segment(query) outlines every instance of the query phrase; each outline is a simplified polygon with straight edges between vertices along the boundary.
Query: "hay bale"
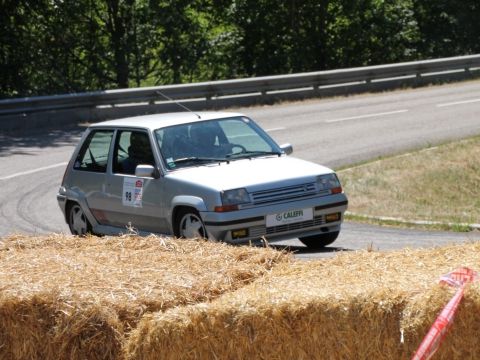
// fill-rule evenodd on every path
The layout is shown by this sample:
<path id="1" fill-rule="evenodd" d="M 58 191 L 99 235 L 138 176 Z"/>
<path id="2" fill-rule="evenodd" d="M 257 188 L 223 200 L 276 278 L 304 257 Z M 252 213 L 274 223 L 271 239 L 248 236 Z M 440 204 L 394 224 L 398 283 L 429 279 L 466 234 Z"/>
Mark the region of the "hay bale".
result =
<path id="1" fill-rule="evenodd" d="M 480 334 L 480 284 L 474 283 L 469 286 L 455 316 L 453 323 L 444 340 L 432 359 L 439 360 L 464 359 L 478 359 L 480 356 L 480 345 L 478 339 L 478 334 Z M 423 338 L 444 306 L 453 296 L 454 290 L 445 286 L 436 285 L 431 289 L 420 295 L 414 295 L 403 312 L 402 324 L 404 329 L 405 342 L 408 346 L 409 350 L 415 351 L 419 344 L 419 340 Z"/>
<path id="2" fill-rule="evenodd" d="M 122 345 L 131 330 L 145 313 L 161 311 L 179 306 L 212 300 L 224 293 L 236 290 L 269 272 L 276 264 L 291 261 L 289 256 L 276 250 L 247 247 L 237 247 L 202 241 L 181 241 L 151 236 L 146 238 L 131 236 L 98 238 L 94 237 L 81 238 L 59 235 L 37 237 L 11 236 L 0 241 L 0 358 L 17 359 L 113 359 L 121 357 Z"/>
<path id="3" fill-rule="evenodd" d="M 5 359 L 113 359 L 121 358 L 122 335 L 123 328 L 115 313 L 111 310 L 105 307 L 93 304 L 88 306 L 80 305 L 69 299 L 63 299 L 55 293 L 37 293 L 27 298 L 9 297 L 0 296 L 0 358 Z"/>
<path id="4" fill-rule="evenodd" d="M 462 266 L 478 268 L 480 263 L 480 244 L 473 244 L 421 250 L 405 250 L 387 253 L 360 252 L 339 254 L 336 258 L 317 262 L 300 262 L 276 267 L 268 275 L 233 293 L 228 293 L 209 303 L 175 308 L 165 312 L 146 315 L 128 339 L 125 349 L 127 359 L 189 359 L 208 358 L 231 359 L 407 359 L 411 357 L 438 313 L 454 293 L 454 289 L 439 285 L 438 280 L 440 276 Z M 480 344 L 477 339 L 480 316 L 480 302 L 477 283 L 466 292 L 466 298 L 451 330 L 436 357 L 443 359 L 477 358 L 480 353 Z"/>

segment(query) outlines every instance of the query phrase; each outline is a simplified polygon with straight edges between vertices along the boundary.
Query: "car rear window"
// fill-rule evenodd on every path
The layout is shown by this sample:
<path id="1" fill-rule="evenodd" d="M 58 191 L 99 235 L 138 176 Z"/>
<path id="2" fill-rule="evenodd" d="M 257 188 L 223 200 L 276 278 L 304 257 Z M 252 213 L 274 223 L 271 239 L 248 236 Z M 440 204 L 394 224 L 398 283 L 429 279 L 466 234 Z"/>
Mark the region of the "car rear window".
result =
<path id="1" fill-rule="evenodd" d="M 95 172 L 106 172 L 111 141 L 113 137 L 113 130 L 97 130 L 90 133 L 86 139 L 80 151 L 74 164 L 74 169 L 79 170 Z"/>

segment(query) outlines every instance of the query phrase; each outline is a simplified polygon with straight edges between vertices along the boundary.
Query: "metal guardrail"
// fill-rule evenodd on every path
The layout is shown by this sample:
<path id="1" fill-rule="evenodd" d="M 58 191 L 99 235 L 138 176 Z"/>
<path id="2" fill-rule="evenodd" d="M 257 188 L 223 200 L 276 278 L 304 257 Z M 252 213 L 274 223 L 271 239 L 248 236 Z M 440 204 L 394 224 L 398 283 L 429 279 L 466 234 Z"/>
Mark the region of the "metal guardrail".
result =
<path id="1" fill-rule="evenodd" d="M 0 129 L 5 120 L 21 117 L 25 120 L 34 113 L 39 120 L 39 113 L 50 113 L 50 117 L 60 111 L 64 117 L 73 111 L 78 112 L 71 117 L 78 121 L 100 120 L 111 117 L 118 117 L 121 112 L 130 115 L 161 111 L 161 107 L 170 104 L 161 94 L 180 102 L 186 101 L 195 109 L 208 109 L 238 104 L 245 105 L 271 101 L 275 99 L 296 99 L 305 97 L 393 88 L 402 85 L 423 84 L 453 78 L 467 78 L 480 68 L 480 54 L 475 55 L 420 61 L 335 70 L 219 81 L 152 87 L 100 91 L 72 94 L 0 100 Z M 116 108 L 115 112 L 104 110 L 109 108 Z"/>

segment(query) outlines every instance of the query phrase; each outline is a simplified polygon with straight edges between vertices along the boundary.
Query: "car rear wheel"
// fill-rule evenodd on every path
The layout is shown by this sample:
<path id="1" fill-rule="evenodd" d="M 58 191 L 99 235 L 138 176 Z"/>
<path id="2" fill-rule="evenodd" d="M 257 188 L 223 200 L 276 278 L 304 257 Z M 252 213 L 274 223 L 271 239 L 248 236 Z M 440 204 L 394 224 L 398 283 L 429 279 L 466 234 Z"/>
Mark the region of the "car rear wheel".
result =
<path id="1" fill-rule="evenodd" d="M 192 209 L 183 209 L 177 216 L 177 236 L 181 238 L 189 238 L 187 239 L 196 238 L 208 238 L 207 232 L 204 224 L 199 214 L 196 210 Z"/>
<path id="2" fill-rule="evenodd" d="M 312 249 L 320 249 L 334 242 L 337 238 L 339 234 L 338 230 L 337 232 L 332 232 L 328 233 L 315 235 L 306 237 L 300 237 L 299 240 L 309 248 Z"/>
<path id="3" fill-rule="evenodd" d="M 88 233 L 91 233 L 92 229 L 91 230 L 91 225 L 81 207 L 77 203 L 73 203 L 69 208 L 68 215 L 68 223 L 70 230 L 73 235 L 84 236 Z"/>

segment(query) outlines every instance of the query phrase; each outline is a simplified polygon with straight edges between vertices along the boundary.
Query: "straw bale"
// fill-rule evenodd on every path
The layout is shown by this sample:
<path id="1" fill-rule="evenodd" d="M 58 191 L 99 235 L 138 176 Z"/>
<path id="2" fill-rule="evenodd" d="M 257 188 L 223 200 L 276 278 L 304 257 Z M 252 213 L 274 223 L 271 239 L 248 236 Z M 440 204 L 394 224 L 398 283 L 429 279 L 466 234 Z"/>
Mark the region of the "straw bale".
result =
<path id="1" fill-rule="evenodd" d="M 469 286 L 455 316 L 453 323 L 448 331 L 447 336 L 434 357 L 435 360 L 465 359 L 476 359 L 480 358 L 480 345 L 478 338 L 480 331 L 480 284 L 474 283 Z M 422 339 L 428 331 L 435 319 L 446 303 L 450 300 L 456 290 L 443 286 L 437 285 L 421 296 L 414 296 L 404 310 L 402 322 L 404 331 L 405 343 L 419 345 L 418 339 Z"/>
<path id="2" fill-rule="evenodd" d="M 464 245 L 422 250 L 406 250 L 382 253 L 371 252 L 343 253 L 330 260 L 281 264 L 264 277 L 234 292 L 226 294 L 208 303 L 174 308 L 162 313 L 153 313 L 144 317 L 127 341 L 125 352 L 128 359 L 201 359 L 205 358 L 230 359 L 409 359 L 439 312 L 454 293 L 454 289 L 438 284 L 439 277 L 464 265 L 480 271 L 480 244 L 473 243 Z M 480 344 L 477 340 L 480 321 L 480 302 L 478 284 L 469 287 L 457 318 L 438 354 L 439 359 L 479 358 Z"/>
<path id="3" fill-rule="evenodd" d="M 17 235 L 2 239 L 0 245 L 0 359 L 82 359 L 119 358 L 125 337 L 145 313 L 161 311 L 178 306 L 208 301 L 228 292 L 236 290 L 269 272 L 277 264 L 291 261 L 290 256 L 272 249 L 237 247 L 203 241 L 176 240 L 152 236 L 148 237 L 125 236 L 119 237 L 90 237 L 82 238 L 59 235 L 36 237 L 25 237 Z"/>
<path id="4" fill-rule="evenodd" d="M 93 304 L 87 307 L 81 307 L 69 300 L 63 299 L 54 293 L 38 293 L 28 298 L 22 298 L 7 296 L 0 296 L 0 358 L 5 359 L 113 359 L 121 358 L 121 346 L 123 340 L 121 336 L 122 326 L 117 317 L 110 309 Z"/>

